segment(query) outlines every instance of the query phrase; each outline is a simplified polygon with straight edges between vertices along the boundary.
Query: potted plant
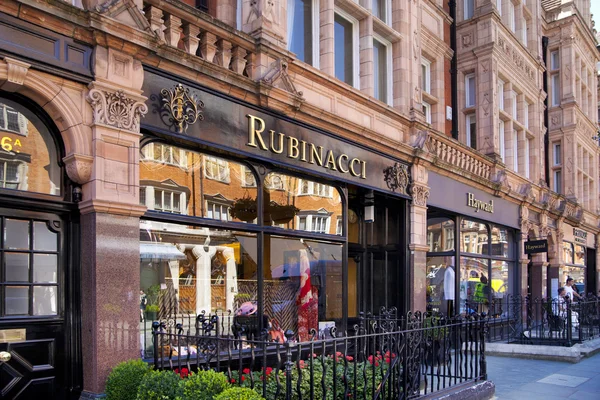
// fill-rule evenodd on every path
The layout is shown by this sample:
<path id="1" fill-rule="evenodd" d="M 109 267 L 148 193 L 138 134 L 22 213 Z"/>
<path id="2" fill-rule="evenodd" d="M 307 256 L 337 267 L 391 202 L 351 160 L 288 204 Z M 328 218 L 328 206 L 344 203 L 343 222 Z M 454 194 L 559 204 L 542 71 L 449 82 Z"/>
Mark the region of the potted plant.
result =
<path id="1" fill-rule="evenodd" d="M 159 311 L 159 306 L 155 304 L 150 304 L 146 306 L 145 314 L 147 322 L 148 321 L 153 321 L 157 320 L 157 316 Z"/>
<path id="2" fill-rule="evenodd" d="M 300 210 L 295 206 L 290 204 L 286 205 L 281 205 L 274 201 L 271 201 L 269 205 L 269 213 L 273 222 L 277 224 L 284 224 L 290 222 L 293 218 Z"/>
<path id="3" fill-rule="evenodd" d="M 230 206 L 229 212 L 231 217 L 245 222 L 251 222 L 257 218 L 257 206 L 256 199 L 251 198 L 247 193 L 243 198 L 235 199 L 231 208 Z"/>
<path id="4" fill-rule="evenodd" d="M 449 331 L 445 321 L 441 318 L 436 316 L 427 316 L 423 321 L 424 334 L 423 336 L 424 342 L 425 360 L 427 364 L 431 366 L 444 365 L 449 361 L 450 344 L 449 341 Z"/>

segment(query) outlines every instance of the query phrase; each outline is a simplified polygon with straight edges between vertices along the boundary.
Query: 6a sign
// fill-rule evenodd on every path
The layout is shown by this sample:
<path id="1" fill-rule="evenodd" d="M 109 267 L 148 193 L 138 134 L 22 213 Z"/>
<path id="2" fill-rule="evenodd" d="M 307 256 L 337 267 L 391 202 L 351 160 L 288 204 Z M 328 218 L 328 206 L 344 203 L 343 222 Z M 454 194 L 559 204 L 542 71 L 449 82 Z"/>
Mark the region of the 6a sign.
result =
<path id="1" fill-rule="evenodd" d="M 12 152 L 13 151 L 17 153 L 20 153 L 20 149 L 22 146 L 20 139 L 16 139 L 14 140 L 8 136 L 4 136 L 0 141 L 0 145 L 2 149 L 8 152 Z"/>

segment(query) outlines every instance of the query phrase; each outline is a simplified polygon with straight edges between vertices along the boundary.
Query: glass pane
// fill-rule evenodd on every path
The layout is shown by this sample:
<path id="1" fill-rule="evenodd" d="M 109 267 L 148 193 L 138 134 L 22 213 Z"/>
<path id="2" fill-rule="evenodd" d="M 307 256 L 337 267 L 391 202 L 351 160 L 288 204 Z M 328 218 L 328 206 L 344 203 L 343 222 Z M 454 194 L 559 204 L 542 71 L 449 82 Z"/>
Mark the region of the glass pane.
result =
<path id="1" fill-rule="evenodd" d="M 573 278 L 574 282 L 572 286 L 573 290 L 581 294 L 585 294 L 586 292 L 585 277 L 586 269 L 582 267 L 564 266 L 559 269 L 559 287 L 563 286 L 567 286 L 566 282 L 569 277 Z M 553 297 L 557 297 L 558 294 L 552 293 Z"/>
<path id="2" fill-rule="evenodd" d="M 487 254 L 488 248 L 488 232 L 485 224 L 467 220 L 463 220 L 461 223 L 460 240 L 460 250 L 464 253 Z"/>
<path id="3" fill-rule="evenodd" d="M 34 250 L 39 251 L 57 251 L 57 241 L 58 237 L 57 233 L 51 231 L 47 226 L 46 222 L 34 222 Z"/>
<path id="4" fill-rule="evenodd" d="M 574 253 L 574 264 L 581 265 L 585 265 L 585 259 L 586 249 L 584 246 L 580 245 L 574 245 L 575 250 Z"/>
<path id="5" fill-rule="evenodd" d="M 195 316 L 202 312 L 208 314 L 218 312 L 227 314 L 227 310 L 235 311 L 241 309 L 240 313 L 252 318 L 256 326 L 256 311 L 258 306 L 257 289 L 257 240 L 255 235 L 241 232 L 142 220 L 140 224 L 140 304 L 142 324 L 145 324 L 146 340 L 151 348 L 151 323 L 158 318 L 163 319 L 183 314 L 192 316 L 184 319 L 194 330 Z M 221 332 L 225 335 L 232 335 L 232 320 L 225 315 Z"/>
<path id="6" fill-rule="evenodd" d="M 29 312 L 29 287 L 11 286 L 7 286 L 5 289 L 5 315 L 27 315 Z"/>
<path id="7" fill-rule="evenodd" d="M 353 27 L 351 22 L 335 13 L 334 37 L 335 69 L 335 76 L 340 80 L 350 85 L 353 85 L 353 39 L 352 31 Z"/>
<path id="8" fill-rule="evenodd" d="M 385 45 L 375 39 L 373 42 L 373 59 L 375 64 L 374 67 L 374 97 L 381 101 L 387 101 L 387 85 L 386 81 L 387 77 L 387 49 Z"/>
<path id="9" fill-rule="evenodd" d="M 33 291 L 33 315 L 57 315 L 57 287 L 53 286 L 34 286 Z"/>
<path id="10" fill-rule="evenodd" d="M 264 295 L 264 313 L 270 321 L 275 321 L 284 331 L 290 329 L 303 341 L 309 340 L 309 330 L 323 328 L 327 325 L 331 326 L 341 321 L 342 315 L 342 245 L 338 244 L 280 237 L 267 235 L 265 239 L 269 260 L 264 263 L 271 266 L 264 271 L 265 280 Z"/>
<path id="11" fill-rule="evenodd" d="M 29 221 L 24 220 L 6 219 L 5 223 L 4 238 L 4 249 L 21 249 L 28 250 L 30 249 L 29 236 Z"/>
<path id="12" fill-rule="evenodd" d="M 571 264 L 575 263 L 574 262 L 574 257 L 573 244 L 569 242 L 563 242 L 563 259 L 564 263 Z"/>
<path id="13" fill-rule="evenodd" d="M 430 252 L 437 252 L 450 251 L 454 250 L 454 221 L 444 218 L 432 218 L 428 220 L 428 231 L 427 242 Z"/>
<path id="14" fill-rule="evenodd" d="M 281 226 L 291 229 L 303 230 L 331 234 L 336 234 L 336 227 L 335 222 L 337 218 L 342 216 L 342 207 L 340 193 L 330 186 L 282 174 L 269 173 L 265 179 L 265 203 L 267 207 L 264 213 L 265 224 Z M 282 184 L 277 186 L 271 185 L 275 178 Z M 315 157 L 320 157 L 319 153 L 311 155 Z M 280 187 L 275 189 L 270 187 Z"/>
<path id="15" fill-rule="evenodd" d="M 17 253 L 8 253 L 8 252 L 4 254 L 5 270 L 5 278 L 7 282 L 29 282 L 29 254 Z"/>
<path id="16" fill-rule="evenodd" d="M 34 266 L 33 270 L 34 274 L 34 282 L 53 283 L 57 283 L 57 255 L 47 254 L 34 254 Z"/>
<path id="17" fill-rule="evenodd" d="M 467 313 L 468 314 L 475 312 L 480 313 L 488 310 L 490 290 L 488 284 L 488 260 L 478 258 L 462 257 L 460 268 L 460 310 L 461 314 Z"/>
<path id="18" fill-rule="evenodd" d="M 290 34 L 289 42 L 290 50 L 297 55 L 298 59 L 310 64 L 313 62 L 312 57 L 312 0 L 290 0 L 288 3 L 288 27 Z"/>
<path id="19" fill-rule="evenodd" d="M 453 315 L 453 305 L 452 303 L 455 299 L 455 259 L 451 256 L 445 257 L 427 257 L 427 288 L 426 292 L 427 304 L 427 311 L 443 312 L 446 315 Z"/>
<path id="20" fill-rule="evenodd" d="M 51 134 L 35 113 L 19 104 L 7 99 L 0 97 L 0 115 L 4 109 L 4 121 L 0 121 L 0 128 L 9 130 L 4 137 L 2 144 L 6 151 L 0 162 L 0 169 L 2 173 L 0 187 L 11 189 L 55 195 L 61 195 L 61 172 L 55 142 Z"/>
<path id="21" fill-rule="evenodd" d="M 507 306 L 501 303 L 506 303 L 505 299 L 509 295 L 515 294 L 516 292 L 514 285 L 514 263 L 492 260 L 492 270 L 491 293 L 492 302 L 493 308 L 489 311 L 494 315 L 501 315 L 506 312 L 509 311 L 502 308 Z"/>
<path id="22" fill-rule="evenodd" d="M 513 253 L 514 243 L 512 231 L 508 229 L 494 226 L 492 229 L 492 233 L 491 237 L 492 241 L 491 254 L 494 256 L 508 257 L 512 257 Z M 483 254 L 487 254 L 487 250 L 484 249 Z"/>

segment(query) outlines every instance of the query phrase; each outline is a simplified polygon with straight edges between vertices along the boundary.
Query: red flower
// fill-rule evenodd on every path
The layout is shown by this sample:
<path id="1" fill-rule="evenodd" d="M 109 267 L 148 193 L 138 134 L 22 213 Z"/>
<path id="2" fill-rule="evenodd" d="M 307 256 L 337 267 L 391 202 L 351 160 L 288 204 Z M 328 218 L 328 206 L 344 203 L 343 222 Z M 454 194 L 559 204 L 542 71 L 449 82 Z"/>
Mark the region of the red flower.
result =
<path id="1" fill-rule="evenodd" d="M 245 382 L 246 377 L 242 375 L 241 378 L 242 383 L 244 380 Z"/>
<path id="2" fill-rule="evenodd" d="M 236 383 L 236 380 L 232 378 L 230 381 L 232 383 Z"/>
<path id="3" fill-rule="evenodd" d="M 349 362 L 352 362 L 353 361 L 353 357 L 351 356 L 346 356 L 346 360 Z"/>
<path id="4" fill-rule="evenodd" d="M 312 358 L 316 358 L 319 356 L 315 353 L 313 353 L 312 356 Z"/>
<path id="5" fill-rule="evenodd" d="M 368 358 L 369 363 L 372 364 L 373 364 L 374 359 L 373 355 L 370 355 Z"/>
<path id="6" fill-rule="evenodd" d="M 299 363 L 299 365 L 301 369 L 305 368 L 305 364 L 304 360 L 300 360 Z"/>
<path id="7" fill-rule="evenodd" d="M 242 370 L 242 373 L 245 374 L 250 374 L 250 372 L 249 368 L 246 368 Z"/>
<path id="8" fill-rule="evenodd" d="M 336 357 L 338 357 L 342 356 L 342 353 L 338 351 L 337 353 L 336 351 Z"/>
<path id="9" fill-rule="evenodd" d="M 267 366 L 266 371 L 267 376 L 271 374 L 273 370 L 273 368 L 272 367 L 268 367 Z"/>
<path id="10" fill-rule="evenodd" d="M 183 367 L 181 370 L 181 372 L 177 367 L 174 371 L 174 373 L 179 374 L 181 378 L 185 378 L 189 376 L 187 375 L 192 375 L 187 368 Z"/>
<path id="11" fill-rule="evenodd" d="M 375 366 L 378 367 L 379 365 L 379 363 L 377 362 L 375 362 Z"/>
<path id="12" fill-rule="evenodd" d="M 386 357 L 385 360 L 385 362 L 389 364 L 391 360 L 389 357 Z"/>

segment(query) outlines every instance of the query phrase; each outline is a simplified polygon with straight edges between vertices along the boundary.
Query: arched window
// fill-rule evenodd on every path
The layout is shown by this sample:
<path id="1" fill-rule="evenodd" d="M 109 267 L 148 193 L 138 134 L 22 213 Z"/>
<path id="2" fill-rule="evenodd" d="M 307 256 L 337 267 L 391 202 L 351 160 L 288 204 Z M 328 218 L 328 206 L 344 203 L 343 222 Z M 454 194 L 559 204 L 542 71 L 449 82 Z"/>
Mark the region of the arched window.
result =
<path id="1" fill-rule="evenodd" d="M 20 104 L 0 95 L 0 189 L 9 189 L 61 196 L 61 174 L 58 162 L 58 154 L 55 142 L 49 130 L 33 111 Z"/>

